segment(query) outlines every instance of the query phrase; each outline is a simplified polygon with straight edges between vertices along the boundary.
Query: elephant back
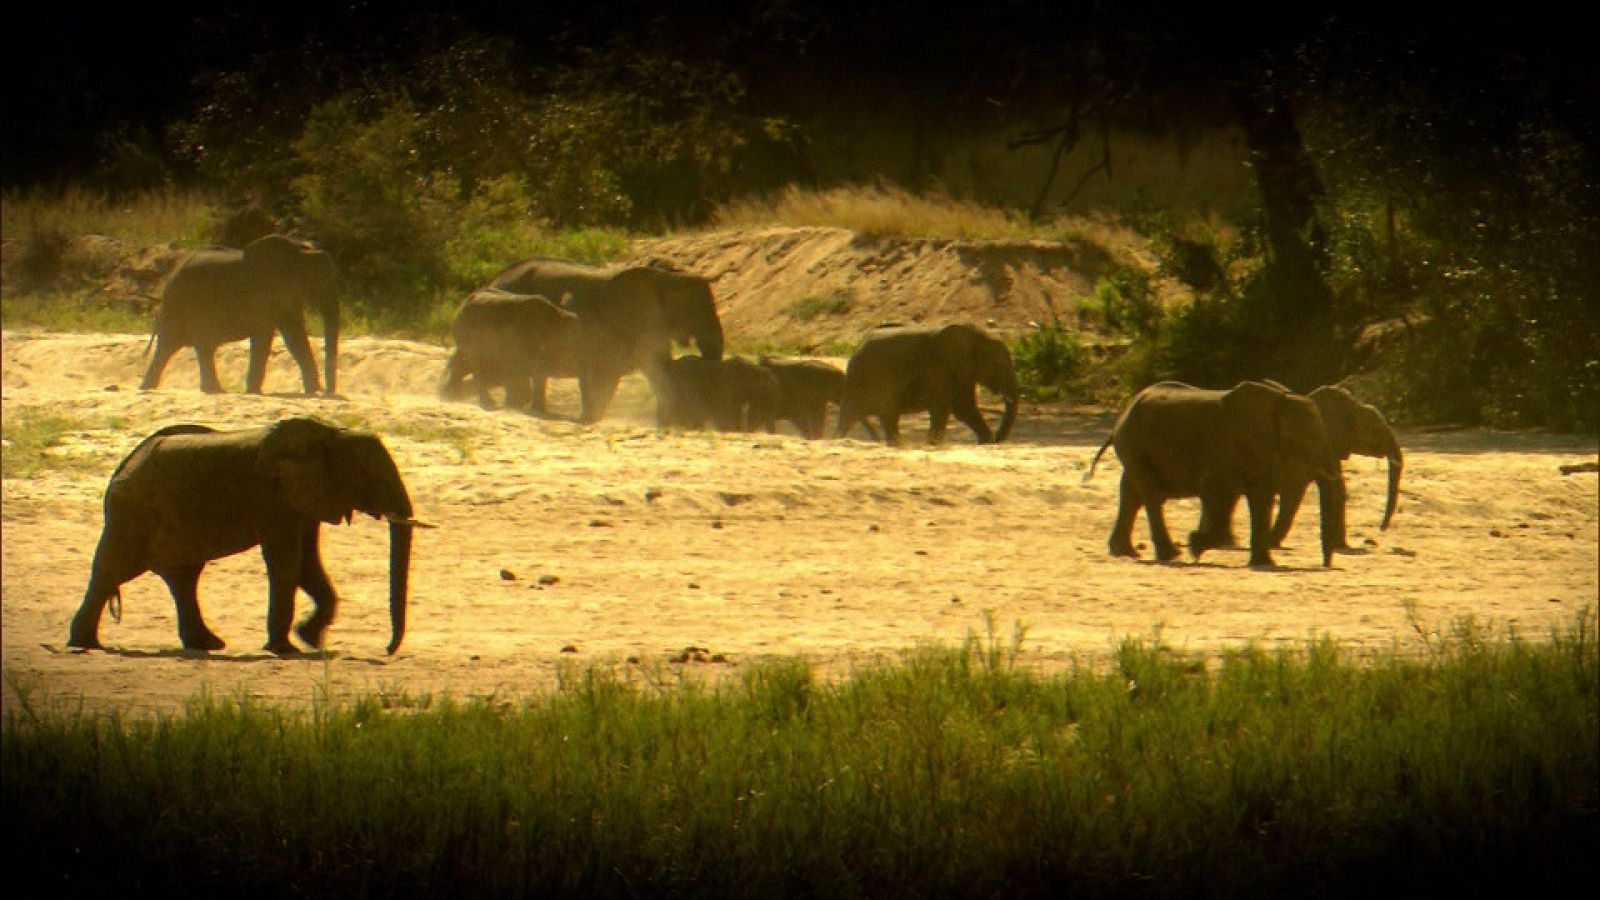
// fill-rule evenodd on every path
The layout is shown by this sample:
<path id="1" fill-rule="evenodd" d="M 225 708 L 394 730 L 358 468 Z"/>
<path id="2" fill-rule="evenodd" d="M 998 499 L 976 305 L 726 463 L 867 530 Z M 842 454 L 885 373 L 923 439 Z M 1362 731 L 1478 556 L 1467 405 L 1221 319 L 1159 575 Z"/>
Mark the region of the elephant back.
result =
<path id="1" fill-rule="evenodd" d="M 559 304 L 566 305 L 568 301 L 581 302 L 605 285 L 618 270 L 610 267 L 591 266 L 568 260 L 549 257 L 531 257 L 511 264 L 491 281 L 490 287 L 512 293 L 541 295 Z"/>

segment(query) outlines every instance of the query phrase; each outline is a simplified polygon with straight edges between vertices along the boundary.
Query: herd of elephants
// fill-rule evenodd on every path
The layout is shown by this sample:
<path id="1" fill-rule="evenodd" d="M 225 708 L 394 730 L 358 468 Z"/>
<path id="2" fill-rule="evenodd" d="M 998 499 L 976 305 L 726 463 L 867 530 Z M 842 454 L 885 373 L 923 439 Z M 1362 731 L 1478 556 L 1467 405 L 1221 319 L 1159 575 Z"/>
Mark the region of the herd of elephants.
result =
<path id="1" fill-rule="evenodd" d="M 724 334 L 709 281 L 660 263 L 610 269 L 537 256 L 514 263 L 465 301 L 451 325 L 455 346 L 440 392 L 447 400 L 468 397 L 467 381 L 486 407 L 499 390 L 504 405 L 544 414 L 546 381 L 554 376 L 578 379 L 582 422 L 601 420 L 623 375 L 642 370 L 655 394 L 660 427 L 769 430 L 788 420 L 807 438 L 824 438 L 828 406 L 838 406 L 835 437 L 875 417 L 887 443 L 898 444 L 901 414 L 926 410 L 931 441 L 941 441 L 952 412 L 983 443 L 1005 441 L 1015 421 L 1021 391 L 1006 343 L 970 324 L 878 326 L 867 333 L 842 371 L 825 361 L 763 358 L 754 361 L 724 354 Z M 389 521 L 391 655 L 404 639 L 412 530 L 420 526 L 400 471 L 378 435 L 298 416 L 250 430 L 220 431 L 198 424 L 168 425 L 147 437 L 117 465 L 106 490 L 103 529 L 84 598 L 71 623 L 69 646 L 97 649 L 99 619 L 126 582 L 148 571 L 162 577 L 174 597 L 180 641 L 186 649 L 210 652 L 225 647 L 204 621 L 197 598 L 197 582 L 206 563 L 260 545 L 269 579 L 266 650 L 282 655 L 299 653 L 290 636 L 297 592 L 304 590 L 314 608 L 293 630 L 307 647 L 320 648 L 339 602 L 319 554 L 320 524 L 347 521 L 357 512 Z M 1200 497 L 1201 523 L 1187 538 L 1191 555 L 1235 543 L 1230 520 L 1240 495 L 1249 505 L 1251 566 L 1270 566 L 1312 481 L 1319 486 L 1323 562 L 1345 546 L 1343 459 L 1356 452 L 1390 461 L 1384 529 L 1395 511 L 1403 457 L 1395 434 L 1379 411 L 1335 384 L 1300 395 L 1272 381 L 1250 381 L 1222 391 L 1165 381 L 1145 388 L 1130 401 L 1088 468 L 1087 479 L 1109 446 L 1123 463 L 1119 507 L 1109 543 L 1112 555 L 1137 557 L 1132 534 L 1138 510 L 1146 513 L 1156 555 L 1165 562 L 1180 555 L 1163 519 L 1165 500 Z M 235 250 L 197 250 L 177 265 L 164 287 L 143 389 L 154 389 L 176 350 L 194 347 L 203 391 L 221 392 L 213 355 L 219 343 L 250 340 L 246 390 L 261 392 L 274 335 L 281 334 L 301 372 L 305 393 L 336 392 L 340 310 L 335 265 L 315 243 L 269 234 Z M 311 350 L 304 317 L 308 307 L 322 315 L 325 335 L 325 388 Z M 977 384 L 1004 398 L 1002 419 L 991 431 L 976 403 Z M 698 353 L 673 357 L 673 344 L 693 345 Z"/>

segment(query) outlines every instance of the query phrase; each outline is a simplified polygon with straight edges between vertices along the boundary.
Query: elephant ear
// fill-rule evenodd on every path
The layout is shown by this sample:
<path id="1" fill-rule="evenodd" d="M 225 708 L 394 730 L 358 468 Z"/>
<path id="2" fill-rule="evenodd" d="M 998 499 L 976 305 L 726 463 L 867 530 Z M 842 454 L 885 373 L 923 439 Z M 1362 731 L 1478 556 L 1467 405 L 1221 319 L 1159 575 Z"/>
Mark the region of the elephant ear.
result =
<path id="1" fill-rule="evenodd" d="M 341 482 L 335 477 L 334 450 L 339 433 L 338 427 L 314 418 L 292 418 L 282 420 L 269 428 L 262 440 L 257 459 L 257 472 L 263 481 L 273 486 L 286 504 L 301 513 L 323 522 L 332 524 L 349 518 L 352 508 Z"/>
<path id="2" fill-rule="evenodd" d="M 1241 383 L 1224 395 L 1221 402 L 1230 437 L 1240 443 L 1238 450 L 1243 457 L 1261 463 L 1268 463 L 1280 458 L 1286 439 L 1287 394 L 1268 384 L 1247 381 Z"/>

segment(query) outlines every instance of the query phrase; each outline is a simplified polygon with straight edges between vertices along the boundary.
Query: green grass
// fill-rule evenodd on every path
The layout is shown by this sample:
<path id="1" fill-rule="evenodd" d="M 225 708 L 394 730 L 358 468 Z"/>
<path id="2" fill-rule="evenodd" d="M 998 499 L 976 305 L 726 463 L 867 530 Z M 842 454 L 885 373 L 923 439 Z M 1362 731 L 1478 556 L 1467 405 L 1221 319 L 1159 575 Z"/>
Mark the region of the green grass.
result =
<path id="1" fill-rule="evenodd" d="M 94 428 L 92 424 L 83 420 L 30 410 L 8 413 L 0 424 L 0 433 L 3 437 L 3 453 L 0 457 L 0 478 L 28 478 L 47 470 L 79 471 L 99 470 L 105 462 L 97 457 L 86 458 L 57 452 L 70 434 Z M 103 427 L 119 427 L 116 422 Z"/>
<path id="2" fill-rule="evenodd" d="M 799 660 L 758 665 L 712 688 L 642 667 L 563 669 L 559 690 L 516 703 L 382 694 L 356 702 L 290 710 L 234 698 L 198 698 L 183 715 L 152 719 L 92 715 L 12 685 L 0 762 L 8 818 L 28 825 L 8 838 L 8 854 L 39 878 L 91 889 L 192 892 L 246 885 L 264 894 L 372 895 L 523 894 L 752 896 L 1325 895 L 1553 890 L 1586 878 L 1600 826 L 1600 690 L 1592 609 L 1567 630 L 1537 642 L 1467 623 L 1430 641 L 1424 657 L 1355 654 L 1326 639 L 1276 653 L 1246 646 L 1208 664 L 1143 640 L 1125 640 L 1111 663 L 1047 676 L 1027 673 L 1013 644 L 971 639 L 962 649 L 924 649 L 833 683 Z"/>
<path id="3" fill-rule="evenodd" d="M 791 318 L 800 321 L 811 321 L 819 318 L 842 315 L 848 311 L 854 302 L 854 297 L 846 292 L 837 292 L 824 296 L 810 296 L 799 299 L 788 306 L 786 311 Z"/>

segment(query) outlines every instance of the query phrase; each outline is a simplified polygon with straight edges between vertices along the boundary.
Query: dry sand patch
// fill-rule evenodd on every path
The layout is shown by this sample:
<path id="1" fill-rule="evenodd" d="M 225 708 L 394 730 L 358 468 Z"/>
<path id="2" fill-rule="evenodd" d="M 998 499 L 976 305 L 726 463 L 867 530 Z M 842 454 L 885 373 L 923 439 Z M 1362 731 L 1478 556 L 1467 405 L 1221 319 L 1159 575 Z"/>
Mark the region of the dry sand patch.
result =
<path id="1" fill-rule="evenodd" d="M 1593 438 L 1475 431 L 1401 434 L 1408 456 L 1400 508 L 1390 532 L 1379 533 L 1385 463 L 1356 457 L 1349 463 L 1351 540 L 1368 550 L 1319 567 L 1312 503 L 1272 572 L 1247 570 L 1243 551 L 1215 552 L 1199 564 L 1114 560 L 1105 553 L 1120 471 L 1113 458 L 1086 484 L 1082 472 L 1110 427 L 1111 415 L 1025 406 L 1012 444 L 980 448 L 958 424 L 945 447 L 920 447 L 924 423 L 908 416 L 907 446 L 895 450 L 856 440 L 807 442 L 793 435 L 658 434 L 643 379 L 627 379 L 612 417 L 594 428 L 435 399 L 447 350 L 405 341 L 352 338 L 342 346 L 341 399 L 199 394 L 192 355 L 180 352 L 159 392 L 139 393 L 144 336 L 5 334 L 3 342 L 3 416 L 54 415 L 75 424 L 60 448 L 76 464 L 3 482 L 1 611 L 7 707 L 23 692 L 141 710 L 174 710 L 201 689 L 293 702 L 360 692 L 510 696 L 551 687 L 571 665 L 618 665 L 644 679 L 736 674 L 760 658 L 803 654 L 831 673 L 926 642 L 954 644 L 994 623 L 1003 643 L 1016 622 L 1027 626 L 1021 662 L 1045 668 L 1102 657 L 1123 637 L 1152 635 L 1181 650 L 1211 653 L 1249 641 L 1275 646 L 1327 634 L 1358 647 L 1421 649 L 1412 621 L 1436 630 L 1467 614 L 1534 637 L 1595 609 L 1599 560 L 1595 474 L 1560 475 L 1559 466 L 1595 460 Z M 210 565 L 201 582 L 202 606 L 229 649 L 202 659 L 179 654 L 171 600 L 160 580 L 147 575 L 126 585 L 123 621 L 101 626 L 109 652 L 65 652 L 66 626 L 82 594 L 101 524 L 101 497 L 110 469 L 145 433 L 178 420 L 241 428 L 307 412 L 380 431 L 406 476 L 420 516 L 439 526 L 418 536 L 408 637 L 396 657 L 385 657 L 387 530 L 369 519 L 324 531 L 328 569 L 344 600 L 325 653 L 286 661 L 264 653 L 265 578 L 254 550 Z M 280 347 L 269 371 L 267 391 L 294 391 L 299 376 Z M 246 352 L 237 344 L 218 359 L 226 384 L 239 388 Z M 1168 510 L 1174 532 L 1187 531 L 1199 512 L 1191 501 Z M 574 384 L 553 382 L 555 410 L 576 412 Z"/>

